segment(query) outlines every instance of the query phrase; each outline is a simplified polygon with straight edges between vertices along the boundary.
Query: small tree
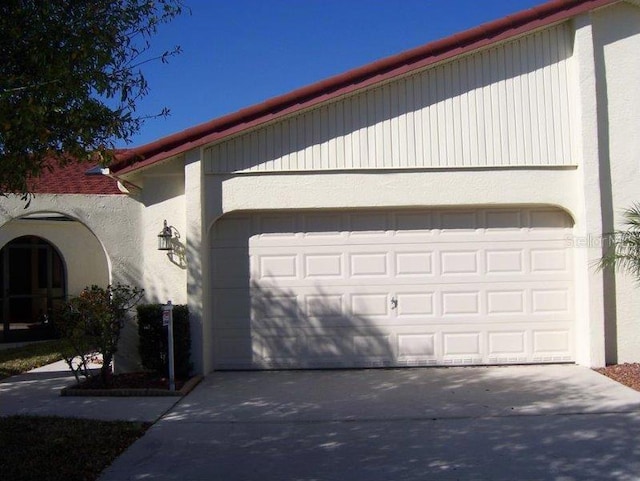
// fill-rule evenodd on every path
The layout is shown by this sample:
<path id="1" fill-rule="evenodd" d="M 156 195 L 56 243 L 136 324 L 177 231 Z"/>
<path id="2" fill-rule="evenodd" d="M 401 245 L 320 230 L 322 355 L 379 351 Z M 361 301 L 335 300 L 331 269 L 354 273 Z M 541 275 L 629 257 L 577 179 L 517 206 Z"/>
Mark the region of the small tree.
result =
<path id="1" fill-rule="evenodd" d="M 29 180 L 56 166 L 90 159 L 108 164 L 113 158 L 117 140 L 129 141 L 140 129 L 146 117 L 135 114 L 139 101 L 149 93 L 149 87 L 142 69 L 147 62 L 155 60 L 165 62 L 180 51 L 179 47 L 159 53 L 151 49 L 151 40 L 160 25 L 168 23 L 184 11 L 182 0 L 112 0 L 90 1 L 48 0 L 1 0 L 0 5 L 0 133 L 0 192 L 29 192 Z M 163 109 L 158 115 L 167 115 L 169 110 Z"/>
<path id="2" fill-rule="evenodd" d="M 67 341 L 72 349 L 72 354 L 65 360 L 79 383 L 81 375 L 88 379 L 91 375 L 88 365 L 94 352 L 101 354 L 103 362 L 100 372 L 101 380 L 106 386 L 109 382 L 113 357 L 116 352 L 120 334 L 128 313 L 142 298 L 143 290 L 139 288 L 118 284 L 114 286 L 109 286 L 105 289 L 95 285 L 84 289 L 78 297 L 72 299 L 65 305 L 60 314 L 58 322 L 62 338 Z"/>
<path id="3" fill-rule="evenodd" d="M 623 214 L 625 220 L 623 224 L 625 228 L 624 230 L 619 230 L 607 236 L 607 242 L 608 250 L 598 263 L 600 269 L 608 267 L 616 268 L 633 276 L 640 282 L 640 203 L 635 203 L 632 207 L 625 210 Z"/>

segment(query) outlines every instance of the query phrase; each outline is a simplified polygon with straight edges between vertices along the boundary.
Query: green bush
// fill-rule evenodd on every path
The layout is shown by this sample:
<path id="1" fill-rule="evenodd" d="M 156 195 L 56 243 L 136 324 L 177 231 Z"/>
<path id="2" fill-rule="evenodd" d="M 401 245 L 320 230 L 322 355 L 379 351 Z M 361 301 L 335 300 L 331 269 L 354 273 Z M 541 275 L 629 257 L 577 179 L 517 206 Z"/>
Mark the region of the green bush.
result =
<path id="1" fill-rule="evenodd" d="M 142 298 L 144 291 L 136 287 L 126 285 L 116 284 L 104 288 L 94 285 L 87 287 L 76 297 L 71 299 L 60 308 L 57 318 L 58 324 L 63 340 L 69 348 L 69 352 L 65 359 L 79 384 L 81 375 L 88 379 L 92 374 L 89 368 L 89 362 L 92 358 L 94 351 L 102 355 L 102 363 L 100 374 L 103 384 L 108 385 L 110 381 L 111 365 L 114 355 L 117 351 L 118 341 L 128 313 Z"/>
<path id="2" fill-rule="evenodd" d="M 163 374 L 168 376 L 168 358 L 167 327 L 162 327 L 162 304 L 147 304 L 137 306 L 139 340 L 140 338 L 139 351 L 143 367 Z M 192 369 L 191 357 L 191 343 L 188 307 L 184 305 L 175 305 L 173 309 L 174 355 L 175 377 L 184 379 L 188 377 Z"/>

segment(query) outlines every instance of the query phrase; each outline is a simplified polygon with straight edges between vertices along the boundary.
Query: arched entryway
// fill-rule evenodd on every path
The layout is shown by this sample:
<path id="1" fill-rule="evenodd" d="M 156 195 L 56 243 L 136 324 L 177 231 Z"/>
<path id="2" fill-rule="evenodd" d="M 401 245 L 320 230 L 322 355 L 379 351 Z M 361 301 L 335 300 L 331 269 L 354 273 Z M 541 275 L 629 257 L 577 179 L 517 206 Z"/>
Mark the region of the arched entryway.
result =
<path id="1" fill-rule="evenodd" d="M 56 307 L 65 301 L 67 293 L 67 285 L 64 260 L 56 248 L 42 237 L 27 235 L 16 238 L 4 246 L 0 252 L 0 314 L 2 322 L 2 330 L 0 337 L 4 342 L 44 339 L 52 337 L 54 333 L 51 324 L 51 317 Z"/>

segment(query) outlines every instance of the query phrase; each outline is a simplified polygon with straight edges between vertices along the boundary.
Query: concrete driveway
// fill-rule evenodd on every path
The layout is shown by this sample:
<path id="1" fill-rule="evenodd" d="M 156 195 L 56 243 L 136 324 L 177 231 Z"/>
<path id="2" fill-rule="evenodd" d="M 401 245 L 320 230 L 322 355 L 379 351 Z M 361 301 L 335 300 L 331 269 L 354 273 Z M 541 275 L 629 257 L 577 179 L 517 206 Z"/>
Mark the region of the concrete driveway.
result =
<path id="1" fill-rule="evenodd" d="M 259 480 L 263 481 L 376 480 L 640 480 L 640 394 L 581 366 L 555 366 L 447 368 L 383 370 L 242 372 L 214 373 L 169 412 L 103 474 L 102 481 L 147 480 Z"/>

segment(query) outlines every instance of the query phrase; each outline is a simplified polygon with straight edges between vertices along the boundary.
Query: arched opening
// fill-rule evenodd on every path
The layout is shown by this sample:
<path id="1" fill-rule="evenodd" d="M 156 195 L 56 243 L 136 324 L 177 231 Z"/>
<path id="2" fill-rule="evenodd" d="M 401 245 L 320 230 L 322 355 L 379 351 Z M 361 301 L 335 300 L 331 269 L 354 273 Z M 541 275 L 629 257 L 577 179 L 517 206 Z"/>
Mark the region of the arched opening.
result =
<path id="1" fill-rule="evenodd" d="M 10 342 L 47 339 L 55 335 L 52 323 L 52 315 L 56 308 L 65 301 L 67 293 L 67 285 L 64 261 L 56 248 L 42 237 L 27 235 L 16 238 L 4 246 L 0 252 L 0 314 L 2 321 L 2 332 L 0 338 L 3 342 Z"/>

